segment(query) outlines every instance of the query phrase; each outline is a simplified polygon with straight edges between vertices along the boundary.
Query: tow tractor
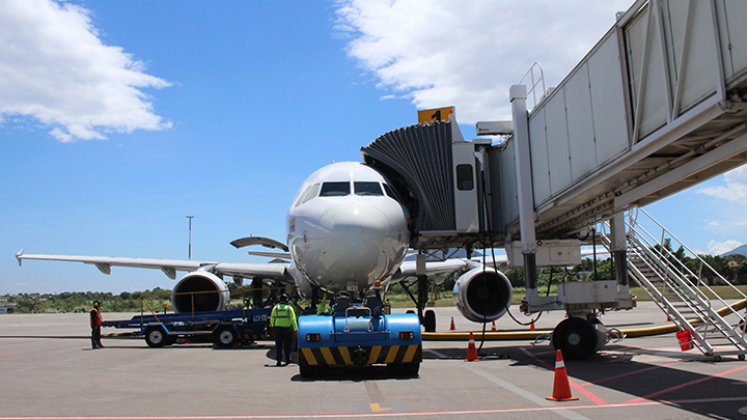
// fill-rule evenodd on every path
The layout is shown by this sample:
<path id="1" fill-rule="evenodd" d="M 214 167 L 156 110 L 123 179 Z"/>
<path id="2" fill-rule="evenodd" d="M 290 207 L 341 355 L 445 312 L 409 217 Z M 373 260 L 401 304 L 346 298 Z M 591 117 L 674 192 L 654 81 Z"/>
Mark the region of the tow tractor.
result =
<path id="1" fill-rule="evenodd" d="M 301 316 L 299 320 L 298 361 L 301 376 L 305 378 L 326 374 L 331 367 L 361 367 L 385 363 L 393 373 L 417 376 L 422 358 L 422 344 L 420 320 L 417 314 L 386 314 L 378 290 L 371 288 L 364 303 L 351 303 L 351 295 L 346 291 L 337 292 L 332 314 L 311 316 Z"/>
<path id="2" fill-rule="evenodd" d="M 129 320 L 109 321 L 104 321 L 101 326 L 108 327 L 137 329 L 150 347 L 161 347 L 174 344 L 180 339 L 186 339 L 192 341 L 213 342 L 216 347 L 224 348 L 231 347 L 242 341 L 252 342 L 258 339 L 269 338 L 267 327 L 269 323 L 271 308 L 253 309 L 239 309 L 206 312 L 142 315 L 138 315 Z"/>

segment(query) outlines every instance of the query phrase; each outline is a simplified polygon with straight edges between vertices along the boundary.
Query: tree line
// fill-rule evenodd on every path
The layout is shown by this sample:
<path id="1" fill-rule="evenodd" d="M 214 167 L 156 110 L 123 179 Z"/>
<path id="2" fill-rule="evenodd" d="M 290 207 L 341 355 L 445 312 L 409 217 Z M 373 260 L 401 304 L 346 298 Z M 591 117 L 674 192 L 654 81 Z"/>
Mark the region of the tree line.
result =
<path id="1" fill-rule="evenodd" d="M 170 290 L 158 287 L 150 290 L 131 292 L 123 292 L 117 295 L 110 292 L 64 292 L 56 294 L 33 294 L 5 295 L 4 299 L 13 304 L 13 312 L 18 313 L 81 313 L 90 311 L 94 300 L 102 301 L 101 311 L 106 312 L 133 312 L 141 310 L 141 297 L 143 297 L 142 303 L 148 305 L 154 309 L 163 309 L 163 303 L 167 303 L 167 310 L 171 309 Z"/>

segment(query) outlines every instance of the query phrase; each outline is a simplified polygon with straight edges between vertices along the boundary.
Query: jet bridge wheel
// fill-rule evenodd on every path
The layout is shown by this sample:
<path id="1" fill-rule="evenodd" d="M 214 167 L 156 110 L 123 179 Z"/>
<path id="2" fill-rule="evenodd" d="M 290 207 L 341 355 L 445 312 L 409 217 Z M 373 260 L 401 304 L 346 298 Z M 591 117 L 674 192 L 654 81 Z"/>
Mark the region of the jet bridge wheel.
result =
<path id="1" fill-rule="evenodd" d="M 151 326 L 145 329 L 144 336 L 145 340 L 148 346 L 153 348 L 157 348 L 162 347 L 166 344 L 167 340 L 167 336 L 162 328 L 155 326 Z"/>
<path id="2" fill-rule="evenodd" d="M 564 358 L 570 360 L 581 360 L 589 358 L 600 348 L 599 343 L 599 337 L 596 329 L 586 320 L 581 318 L 573 317 L 564 320 L 557 325 L 552 334 L 552 341 L 553 345 L 556 350 L 561 350 Z"/>

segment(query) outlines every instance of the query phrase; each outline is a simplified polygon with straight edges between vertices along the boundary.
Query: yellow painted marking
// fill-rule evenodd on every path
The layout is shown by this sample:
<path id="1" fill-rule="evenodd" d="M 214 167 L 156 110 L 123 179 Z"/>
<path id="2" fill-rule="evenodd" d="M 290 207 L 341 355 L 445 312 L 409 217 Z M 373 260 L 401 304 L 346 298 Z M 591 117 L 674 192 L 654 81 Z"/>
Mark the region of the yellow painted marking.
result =
<path id="1" fill-rule="evenodd" d="M 370 406 L 373 412 L 380 412 L 384 411 L 391 410 L 391 407 L 380 407 L 378 403 L 371 403 Z"/>
<path id="2" fill-rule="evenodd" d="M 418 111 L 418 123 L 421 124 L 428 122 L 443 121 L 449 121 L 454 111 L 454 107 L 447 107 L 443 108 L 438 108 Z"/>
<path id="3" fill-rule="evenodd" d="M 338 349 L 346 365 L 351 365 L 353 364 L 347 347 L 338 347 Z"/>
<path id="4" fill-rule="evenodd" d="M 309 348 L 302 348 L 302 352 L 303 352 L 305 358 L 309 365 L 316 365 L 318 364 L 315 358 L 311 349 Z"/>
<path id="5" fill-rule="evenodd" d="M 407 363 L 411 362 L 415 355 L 417 350 L 418 345 L 410 345 L 404 357 L 403 363 Z"/>
<path id="6" fill-rule="evenodd" d="M 378 358 L 382 348 L 382 346 L 374 346 L 372 349 L 369 359 L 368 364 L 375 364 Z"/>
<path id="7" fill-rule="evenodd" d="M 330 349 L 325 347 L 320 349 L 323 356 L 328 365 L 335 365 L 336 363 L 334 358 L 330 350 Z"/>
<path id="8" fill-rule="evenodd" d="M 386 358 L 385 363 L 389 364 L 394 362 L 398 351 L 400 346 L 398 345 L 393 345 L 395 346 L 391 346 L 391 347 Z"/>

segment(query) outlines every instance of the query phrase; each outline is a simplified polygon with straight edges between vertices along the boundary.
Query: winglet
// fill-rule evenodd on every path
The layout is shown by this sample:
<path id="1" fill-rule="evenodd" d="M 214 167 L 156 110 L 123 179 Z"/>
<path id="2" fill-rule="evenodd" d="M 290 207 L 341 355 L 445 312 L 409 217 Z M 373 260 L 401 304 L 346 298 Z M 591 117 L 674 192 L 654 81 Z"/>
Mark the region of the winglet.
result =
<path id="1" fill-rule="evenodd" d="M 22 265 L 22 258 L 21 258 L 23 255 L 24 249 L 21 249 L 16 255 L 17 261 L 18 259 L 19 267 L 23 266 Z"/>

